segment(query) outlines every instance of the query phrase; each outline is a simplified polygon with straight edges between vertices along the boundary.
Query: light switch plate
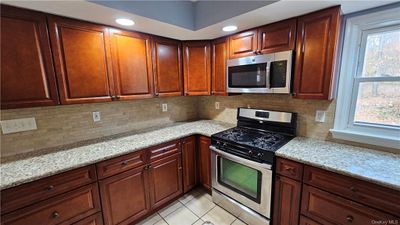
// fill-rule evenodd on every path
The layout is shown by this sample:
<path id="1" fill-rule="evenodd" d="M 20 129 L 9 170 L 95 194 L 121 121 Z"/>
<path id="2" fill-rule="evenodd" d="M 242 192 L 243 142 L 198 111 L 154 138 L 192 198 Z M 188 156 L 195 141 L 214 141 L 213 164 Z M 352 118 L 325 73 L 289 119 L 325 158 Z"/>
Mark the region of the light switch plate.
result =
<path id="1" fill-rule="evenodd" d="M 97 122 L 101 121 L 101 115 L 99 111 L 94 111 L 96 112 L 92 112 L 93 122 Z"/>
<path id="2" fill-rule="evenodd" d="M 215 109 L 218 109 L 216 110 L 220 109 L 220 102 L 215 102 Z"/>
<path id="3" fill-rule="evenodd" d="M 326 111 L 317 110 L 316 113 L 315 117 L 315 121 L 318 122 L 324 123 L 325 122 L 326 112 Z"/>
<path id="4" fill-rule="evenodd" d="M 2 133 L 5 134 L 15 133 L 20 132 L 32 130 L 36 130 L 37 128 L 36 122 L 34 117 L 30 118 L 23 118 L 19 119 L 7 120 L 1 121 Z"/>
<path id="5" fill-rule="evenodd" d="M 162 112 L 167 112 L 168 111 L 168 107 L 167 103 L 163 103 L 162 106 Z"/>

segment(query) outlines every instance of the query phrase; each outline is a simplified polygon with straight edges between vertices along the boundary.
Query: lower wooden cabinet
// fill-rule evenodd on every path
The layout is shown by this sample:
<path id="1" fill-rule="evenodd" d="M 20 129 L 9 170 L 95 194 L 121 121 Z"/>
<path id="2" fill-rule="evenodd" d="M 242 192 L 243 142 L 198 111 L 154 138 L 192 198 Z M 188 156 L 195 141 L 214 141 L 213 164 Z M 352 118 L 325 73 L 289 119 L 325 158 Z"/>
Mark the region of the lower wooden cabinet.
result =
<path id="1" fill-rule="evenodd" d="M 302 216 L 300 216 L 300 223 L 298 224 L 303 225 L 321 225 L 321 224 L 314 221 L 306 217 Z"/>
<path id="2" fill-rule="evenodd" d="M 74 225 L 103 225 L 104 223 L 103 224 L 102 214 L 100 213 L 96 213 L 95 215 L 88 217 L 78 222 L 73 224 Z"/>
<path id="3" fill-rule="evenodd" d="M 188 192 L 196 186 L 198 181 L 197 168 L 197 160 L 196 137 L 192 136 L 187 138 L 183 139 L 182 144 L 182 150 L 183 182 L 183 189 L 184 193 Z"/>
<path id="4" fill-rule="evenodd" d="M 100 181 L 100 191 L 102 198 L 102 203 L 104 219 L 106 224 L 128 224 L 134 221 L 148 213 L 150 209 L 150 199 L 148 190 L 146 166 L 140 166 L 136 168 L 108 178 Z"/>
<path id="5" fill-rule="evenodd" d="M 273 225 L 297 225 L 299 221 L 300 208 L 301 192 L 301 183 L 299 182 L 283 176 L 277 175 L 275 183 L 275 192 L 273 218 Z"/>
<path id="6" fill-rule="evenodd" d="M 210 191 L 211 191 L 211 153 L 209 148 L 211 144 L 211 139 L 207 137 L 203 136 L 199 136 L 198 142 L 199 156 L 199 157 L 200 179 L 201 183 L 204 187 Z"/>

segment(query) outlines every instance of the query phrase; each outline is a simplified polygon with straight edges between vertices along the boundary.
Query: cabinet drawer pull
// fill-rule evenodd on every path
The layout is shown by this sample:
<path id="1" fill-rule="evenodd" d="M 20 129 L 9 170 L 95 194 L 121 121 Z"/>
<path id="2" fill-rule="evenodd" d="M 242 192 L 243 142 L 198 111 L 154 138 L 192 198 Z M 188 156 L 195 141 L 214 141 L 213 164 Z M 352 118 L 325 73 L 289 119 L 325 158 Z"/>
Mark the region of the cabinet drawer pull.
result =
<path id="1" fill-rule="evenodd" d="M 55 211 L 52 213 L 52 218 L 55 219 L 59 218 L 60 216 L 59 212 Z"/>
<path id="2" fill-rule="evenodd" d="M 285 166 L 284 165 L 284 170 L 289 172 L 293 174 L 295 173 L 295 169 L 293 167 Z"/>
<path id="3" fill-rule="evenodd" d="M 346 217 L 346 221 L 349 223 L 352 223 L 354 219 L 351 215 L 349 215 Z"/>
<path id="4" fill-rule="evenodd" d="M 129 165 L 128 164 L 128 160 L 127 162 L 126 160 L 121 163 L 123 166 Z"/>
<path id="5" fill-rule="evenodd" d="M 54 190 L 55 187 L 52 185 L 49 186 L 45 189 L 48 191 L 50 191 Z"/>
<path id="6" fill-rule="evenodd" d="M 357 192 L 359 190 L 353 186 L 352 185 L 349 189 L 353 192 Z"/>

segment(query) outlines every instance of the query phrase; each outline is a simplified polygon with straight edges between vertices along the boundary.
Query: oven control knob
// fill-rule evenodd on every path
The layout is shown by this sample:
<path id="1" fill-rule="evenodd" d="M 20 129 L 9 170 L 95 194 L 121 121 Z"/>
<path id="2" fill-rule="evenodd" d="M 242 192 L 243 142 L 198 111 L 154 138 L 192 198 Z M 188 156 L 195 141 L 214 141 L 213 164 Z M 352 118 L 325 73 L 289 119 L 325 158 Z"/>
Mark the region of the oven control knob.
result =
<path id="1" fill-rule="evenodd" d="M 253 155 L 253 151 L 249 150 L 248 153 L 248 155 L 252 156 Z"/>
<path id="2" fill-rule="evenodd" d="M 263 153 L 258 153 L 257 156 L 258 158 L 262 158 L 263 157 Z"/>

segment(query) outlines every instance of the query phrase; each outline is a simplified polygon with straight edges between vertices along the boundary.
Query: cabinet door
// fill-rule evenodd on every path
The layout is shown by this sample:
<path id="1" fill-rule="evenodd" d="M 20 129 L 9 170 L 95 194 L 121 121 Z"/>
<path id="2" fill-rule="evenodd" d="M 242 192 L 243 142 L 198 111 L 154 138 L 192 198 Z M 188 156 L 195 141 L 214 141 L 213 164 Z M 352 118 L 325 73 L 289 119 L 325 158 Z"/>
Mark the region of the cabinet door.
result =
<path id="1" fill-rule="evenodd" d="M 105 224 L 109 225 L 120 224 L 129 224 L 148 213 L 150 206 L 149 195 L 147 183 L 147 174 L 144 166 L 142 166 L 123 173 L 110 177 L 99 182 L 102 199 L 103 217 L 104 215 Z"/>
<path id="2" fill-rule="evenodd" d="M 294 92 L 296 98 L 315 99 L 329 99 L 331 92 L 334 73 L 335 59 L 338 37 L 339 37 L 340 15 L 340 7 L 335 7 L 306 15 L 298 18 L 297 33 L 297 40 L 296 59 L 294 83 Z"/>
<path id="3" fill-rule="evenodd" d="M 211 190 L 211 153 L 209 148 L 211 144 L 211 142 L 210 138 L 203 136 L 199 136 L 198 143 L 199 152 L 199 156 L 200 162 L 199 161 L 200 173 L 200 178 L 202 185 L 208 189 L 210 192 Z"/>
<path id="4" fill-rule="evenodd" d="M 183 88 L 182 73 L 181 43 L 175 40 L 157 37 L 153 37 L 153 59 L 155 91 L 155 96 L 181 96 Z"/>
<path id="5" fill-rule="evenodd" d="M 273 225 L 295 225 L 299 224 L 300 206 L 301 196 L 301 183 L 297 181 L 278 175 L 276 176 L 275 189 L 274 203 L 273 216 Z"/>
<path id="6" fill-rule="evenodd" d="M 226 90 L 226 71 L 227 49 L 227 38 L 222 38 L 216 40 L 212 42 L 212 95 L 227 95 Z"/>
<path id="7" fill-rule="evenodd" d="M 150 177 L 150 187 L 152 203 L 152 209 L 157 208 L 167 202 L 173 199 L 178 196 L 183 192 L 182 187 L 182 176 L 181 155 L 180 153 L 165 157 L 159 160 L 152 162 L 149 169 Z"/>
<path id="8" fill-rule="evenodd" d="M 185 193 L 194 188 L 197 184 L 197 171 L 196 167 L 197 161 L 196 140 L 195 136 L 190 137 L 186 138 L 182 141 L 182 152 L 183 174 L 183 189 L 184 193 Z"/>
<path id="9" fill-rule="evenodd" d="M 115 99 L 136 99 L 151 98 L 153 95 L 153 84 L 150 36 L 143 34 L 113 29 L 110 29 L 111 41 L 112 63 L 113 70 L 114 86 L 116 95 Z"/>
<path id="10" fill-rule="evenodd" d="M 16 8 L 3 5 L 1 5 L 1 108 L 13 108 L 39 106 L 58 105 L 58 98 L 56 84 L 55 72 L 54 72 L 45 14 Z"/>
<path id="11" fill-rule="evenodd" d="M 111 76 L 111 72 L 109 44 L 109 35 L 106 27 L 89 23 L 53 16 L 48 17 L 52 47 L 59 88 L 60 97 L 62 104 L 67 104 L 91 102 L 98 102 L 111 101 L 111 97 L 112 91 L 110 82 L 112 82 Z"/>
<path id="12" fill-rule="evenodd" d="M 229 58 L 235 58 L 248 56 L 255 55 L 255 54 L 257 50 L 257 29 L 253 29 L 255 30 L 251 30 L 236 34 L 229 37 Z"/>
<path id="13" fill-rule="evenodd" d="M 95 215 L 88 217 L 78 222 L 73 224 L 74 225 L 103 225 L 102 213 L 100 212 L 101 213 L 96 213 Z"/>
<path id="14" fill-rule="evenodd" d="M 321 225 L 321 224 L 314 221 L 306 217 L 302 216 L 300 216 L 300 225 Z"/>
<path id="15" fill-rule="evenodd" d="M 287 20 L 267 25 L 258 29 L 258 49 L 263 53 L 269 53 L 283 51 L 294 50 L 295 45 L 296 27 L 296 19 Z"/>
<path id="16" fill-rule="evenodd" d="M 184 83 L 185 95 L 210 95 L 210 85 L 211 81 L 210 72 L 211 68 L 210 61 L 210 43 L 206 41 L 195 41 L 191 42 L 183 42 L 184 54 Z"/>

